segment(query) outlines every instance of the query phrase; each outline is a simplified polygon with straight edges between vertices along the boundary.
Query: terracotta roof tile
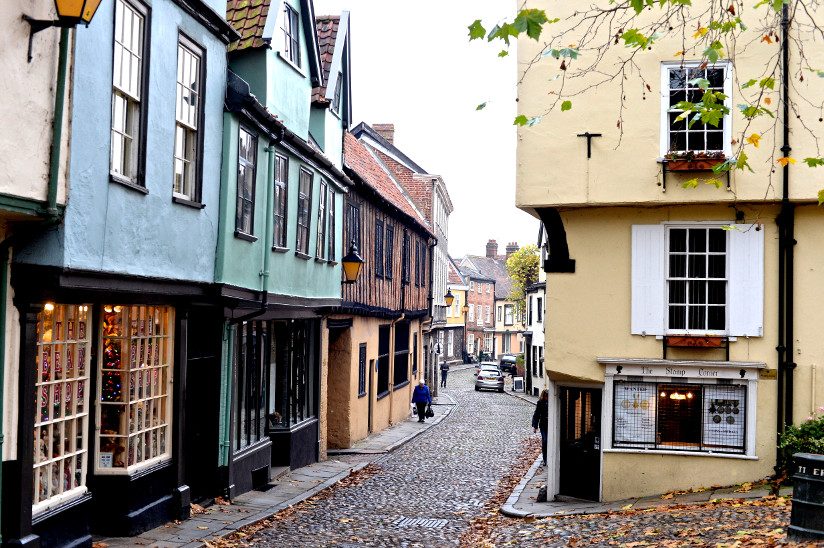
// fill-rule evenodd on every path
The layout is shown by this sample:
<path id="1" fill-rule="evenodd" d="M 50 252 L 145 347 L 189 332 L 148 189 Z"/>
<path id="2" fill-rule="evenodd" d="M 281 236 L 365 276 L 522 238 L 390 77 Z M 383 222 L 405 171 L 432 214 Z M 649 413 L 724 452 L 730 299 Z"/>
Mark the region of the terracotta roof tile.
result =
<path id="1" fill-rule="evenodd" d="M 373 189 L 376 193 L 413 219 L 432 235 L 432 232 L 426 221 L 422 218 L 402 191 L 383 169 L 368 149 L 351 134 L 347 131 L 344 136 L 344 165 L 356 173 L 364 183 Z"/>
<path id="2" fill-rule="evenodd" d="M 262 37 L 268 13 L 271 0 L 227 0 L 227 9 L 226 18 L 241 36 L 240 40 L 229 45 L 228 50 L 233 51 L 262 47 L 266 45 Z"/>
<path id="3" fill-rule="evenodd" d="M 321 61 L 323 73 L 323 79 L 324 85 L 313 88 L 312 97 L 312 102 L 326 103 L 326 84 L 329 80 L 329 74 L 334 52 L 335 43 L 338 31 L 340 20 L 340 16 L 317 16 L 316 23 Z"/>
<path id="4" fill-rule="evenodd" d="M 495 280 L 495 298 L 504 299 L 510 293 L 512 285 L 512 281 L 507 272 L 505 260 L 492 259 L 484 256 L 471 255 L 467 255 L 480 273 L 485 276 Z"/>

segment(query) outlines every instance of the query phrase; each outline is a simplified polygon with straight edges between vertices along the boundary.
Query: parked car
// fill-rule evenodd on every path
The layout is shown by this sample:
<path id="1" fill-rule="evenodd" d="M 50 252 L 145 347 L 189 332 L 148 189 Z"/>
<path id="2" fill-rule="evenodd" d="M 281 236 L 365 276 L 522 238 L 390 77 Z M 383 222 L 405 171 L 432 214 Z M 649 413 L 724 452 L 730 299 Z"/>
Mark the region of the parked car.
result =
<path id="1" fill-rule="evenodd" d="M 504 379 L 502 373 L 496 364 L 492 363 L 482 363 L 477 375 L 475 383 L 475 390 L 478 391 L 482 389 L 493 389 L 503 393 L 504 389 Z"/>
<path id="2" fill-rule="evenodd" d="M 475 364 L 475 376 L 477 376 L 483 366 L 488 366 L 494 367 L 500 369 L 497 363 L 490 361 L 481 361 Z"/>
<path id="3" fill-rule="evenodd" d="M 513 375 L 517 373 L 517 361 L 515 355 L 507 354 L 503 354 L 500 358 L 499 366 L 502 372 L 507 373 L 513 374 Z"/>

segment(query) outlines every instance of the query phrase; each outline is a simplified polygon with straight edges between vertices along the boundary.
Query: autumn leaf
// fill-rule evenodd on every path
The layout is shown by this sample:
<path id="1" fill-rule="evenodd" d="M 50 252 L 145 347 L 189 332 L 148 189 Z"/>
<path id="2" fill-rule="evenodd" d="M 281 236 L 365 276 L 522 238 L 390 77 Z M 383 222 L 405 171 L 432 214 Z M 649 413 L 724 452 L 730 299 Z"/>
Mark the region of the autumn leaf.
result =
<path id="1" fill-rule="evenodd" d="M 767 97 L 765 97 L 764 100 L 765 104 L 770 105 L 772 101 L 771 102 L 771 98 Z"/>
<path id="2" fill-rule="evenodd" d="M 776 160 L 776 163 L 780 164 L 782 167 L 786 167 L 789 164 L 796 164 L 796 160 L 792 158 L 788 157 L 783 157 Z"/>
<path id="3" fill-rule="evenodd" d="M 769 44 L 772 44 L 773 42 L 769 35 L 765 35 L 761 40 L 763 42 L 765 42 Z"/>
<path id="4" fill-rule="evenodd" d="M 746 138 L 747 143 L 753 144 L 757 149 L 759 146 L 759 141 L 761 140 L 761 136 L 756 133 L 754 133 L 750 136 Z"/>
<path id="5" fill-rule="evenodd" d="M 708 29 L 704 27 L 700 27 L 697 31 L 693 36 L 693 38 L 699 38 L 705 36 L 709 31 Z"/>

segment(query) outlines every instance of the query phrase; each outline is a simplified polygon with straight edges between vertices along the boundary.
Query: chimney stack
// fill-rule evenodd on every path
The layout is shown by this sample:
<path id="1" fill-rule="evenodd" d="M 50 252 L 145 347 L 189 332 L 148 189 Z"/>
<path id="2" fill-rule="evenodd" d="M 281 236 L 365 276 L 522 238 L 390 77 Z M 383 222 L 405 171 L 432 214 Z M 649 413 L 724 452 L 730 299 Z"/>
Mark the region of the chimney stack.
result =
<path id="1" fill-rule="evenodd" d="M 508 260 L 511 255 L 519 250 L 519 245 L 515 242 L 510 242 L 506 247 L 506 260 Z"/>
<path id="2" fill-rule="evenodd" d="M 498 245 L 494 239 L 490 239 L 486 245 L 486 257 L 488 258 L 497 259 L 497 253 Z"/>
<path id="3" fill-rule="evenodd" d="M 373 124 L 372 127 L 378 134 L 391 144 L 394 144 L 393 140 L 394 138 L 394 124 Z"/>

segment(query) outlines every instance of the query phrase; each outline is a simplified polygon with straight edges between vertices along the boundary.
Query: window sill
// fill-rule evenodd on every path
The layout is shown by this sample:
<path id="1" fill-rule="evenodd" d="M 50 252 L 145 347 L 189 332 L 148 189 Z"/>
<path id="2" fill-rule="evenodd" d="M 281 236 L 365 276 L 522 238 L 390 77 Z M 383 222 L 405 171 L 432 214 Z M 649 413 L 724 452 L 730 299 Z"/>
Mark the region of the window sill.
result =
<path id="1" fill-rule="evenodd" d="M 175 203 L 198 209 L 202 209 L 205 208 L 205 204 L 187 199 L 179 196 L 173 195 L 172 199 L 173 203 Z"/>
<path id="2" fill-rule="evenodd" d="M 337 266 L 338 264 L 338 262 L 333 260 L 329 260 L 331 261 L 327 261 L 327 265 L 330 266 Z"/>
<path id="3" fill-rule="evenodd" d="M 367 394 L 367 392 L 362 392 L 360 393 L 359 393 L 357 397 L 360 398 L 365 397 Z"/>
<path id="4" fill-rule="evenodd" d="M 407 378 L 407 380 L 405 380 L 400 383 L 393 386 L 393 390 L 396 390 L 404 387 L 410 384 L 410 382 Z"/>
<path id="5" fill-rule="evenodd" d="M 380 400 L 384 398 L 390 394 L 391 392 L 387 390 L 377 395 L 376 400 Z"/>
<path id="6" fill-rule="evenodd" d="M 110 182 L 116 183 L 121 185 L 125 187 L 136 191 L 143 194 L 147 194 L 149 193 L 148 189 L 144 186 L 138 184 L 126 178 L 120 176 L 110 172 Z"/>
<path id="7" fill-rule="evenodd" d="M 654 454 L 659 455 L 684 456 L 722 458 L 726 458 L 744 460 L 761 460 L 758 456 L 744 454 L 728 453 L 719 453 L 695 451 L 683 451 L 661 450 L 649 449 L 615 448 L 605 449 L 602 450 L 605 453 Z"/>
<path id="8" fill-rule="evenodd" d="M 250 242 L 254 242 L 258 240 L 258 238 L 250 234 L 248 234 L 237 229 L 234 232 L 234 236 L 239 239 L 244 240 Z"/>
<path id="9" fill-rule="evenodd" d="M 279 50 L 278 56 L 288 65 L 299 74 L 305 78 L 306 78 L 306 73 L 297 65 L 292 61 L 285 56 Z"/>
<path id="10" fill-rule="evenodd" d="M 312 256 L 309 255 L 305 253 L 299 251 L 295 251 L 295 256 L 299 258 L 307 261 L 312 259 Z"/>
<path id="11" fill-rule="evenodd" d="M 329 262 L 325 259 L 316 257 L 315 259 L 314 259 L 316 263 L 323 264 Z"/>
<path id="12" fill-rule="evenodd" d="M 281 253 L 285 253 L 291 250 L 290 249 L 290 248 L 275 246 L 277 245 L 273 245 L 272 247 L 272 251 L 274 252 Z"/>

